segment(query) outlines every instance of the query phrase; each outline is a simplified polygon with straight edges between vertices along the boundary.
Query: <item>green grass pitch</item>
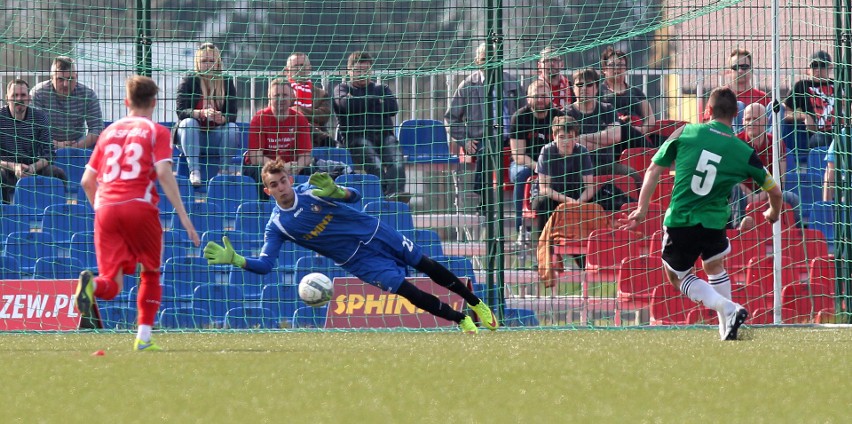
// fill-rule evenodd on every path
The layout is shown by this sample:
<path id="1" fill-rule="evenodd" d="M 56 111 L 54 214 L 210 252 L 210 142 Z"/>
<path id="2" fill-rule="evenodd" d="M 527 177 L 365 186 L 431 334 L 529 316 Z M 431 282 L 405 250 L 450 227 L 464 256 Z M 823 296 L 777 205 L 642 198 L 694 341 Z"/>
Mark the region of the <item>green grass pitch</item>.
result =
<path id="1" fill-rule="evenodd" d="M 103 423 L 164 422 L 187 423 L 577 423 L 840 423 L 849 421 L 851 329 L 838 328 L 744 328 L 745 341 L 719 342 L 715 329 L 548 330 L 504 331 L 467 336 L 453 332 L 377 332 L 168 333 L 156 335 L 165 353 L 131 353 L 133 334 L 0 334 L 0 367 L 4 379 L 0 408 L 5 423 Z M 98 349 L 106 350 L 106 356 L 90 356 Z"/>

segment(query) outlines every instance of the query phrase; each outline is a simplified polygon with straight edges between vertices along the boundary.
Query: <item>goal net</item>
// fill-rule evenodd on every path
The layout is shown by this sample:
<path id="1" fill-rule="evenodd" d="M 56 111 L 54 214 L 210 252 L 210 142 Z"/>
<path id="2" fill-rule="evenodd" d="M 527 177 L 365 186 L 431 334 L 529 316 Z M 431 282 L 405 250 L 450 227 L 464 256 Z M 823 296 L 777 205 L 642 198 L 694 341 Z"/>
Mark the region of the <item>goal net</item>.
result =
<path id="1" fill-rule="evenodd" d="M 174 170 L 182 198 L 203 243 L 195 248 L 161 189 L 159 206 L 164 235 L 161 281 L 163 292 L 158 328 L 447 327 L 454 324 L 433 319 L 401 297 L 368 286 L 330 260 L 286 241 L 269 275 L 259 275 L 231 266 L 209 266 L 201 248 L 227 235 L 240 255 L 258 257 L 273 204 L 258 182 L 264 156 L 292 162 L 295 183 L 305 183 L 312 172 L 328 172 L 363 195 L 352 207 L 378 217 L 464 280 L 510 326 L 610 326 L 715 324 L 716 312 L 697 305 L 667 282 L 662 263 L 663 221 L 679 176 L 673 167 L 662 172 L 645 221 L 634 230 L 622 230 L 620 221 L 635 209 L 645 173 L 659 147 L 678 128 L 711 120 L 707 96 L 722 84 L 737 91 L 739 103 L 732 130 L 752 146 L 782 186 L 785 204 L 778 231 L 763 220 L 767 196 L 749 182 L 731 189 L 726 232 L 732 249 L 725 262 L 733 300 L 747 307 L 755 324 L 847 322 L 850 303 L 848 255 L 848 140 L 844 135 L 850 55 L 843 12 L 828 0 L 778 2 L 777 15 L 771 0 L 435 1 L 215 1 L 182 4 L 148 0 L 136 1 L 5 1 L 0 49 L 8 106 L 0 111 L 0 160 L 4 201 L 0 208 L 3 329 L 62 330 L 75 316 L 72 295 L 80 269 L 97 270 L 93 209 L 80 183 L 97 136 L 126 114 L 124 80 L 135 73 L 153 77 L 160 90 L 153 119 L 172 130 Z M 135 328 L 139 273 L 126 276 L 118 298 L 99 303 L 105 328 Z M 333 299 L 326 308 L 309 308 L 297 297 L 300 278 L 314 271 L 338 278 Z M 410 266 L 405 271 L 418 286 L 462 310 L 463 301 Z M 292 111 L 306 119 L 269 121 L 278 88 L 294 97 Z M 555 116 L 573 117 L 570 133 L 578 139 L 553 144 Z M 719 280 L 697 262 L 694 274 L 705 280 Z"/>

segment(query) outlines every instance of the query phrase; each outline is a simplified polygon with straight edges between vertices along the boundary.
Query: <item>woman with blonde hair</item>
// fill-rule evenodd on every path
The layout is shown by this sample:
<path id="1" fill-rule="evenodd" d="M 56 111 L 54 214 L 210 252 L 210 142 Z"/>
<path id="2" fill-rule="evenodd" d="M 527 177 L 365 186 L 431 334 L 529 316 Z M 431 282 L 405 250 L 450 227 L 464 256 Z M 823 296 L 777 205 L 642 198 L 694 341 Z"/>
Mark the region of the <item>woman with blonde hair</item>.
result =
<path id="1" fill-rule="evenodd" d="M 188 163 L 190 183 L 194 186 L 201 186 L 201 157 L 206 156 L 211 163 L 221 167 L 226 164 L 231 156 L 237 154 L 240 147 L 240 139 L 236 123 L 237 107 L 236 89 L 233 79 L 222 74 L 222 60 L 220 51 L 213 43 L 202 43 L 195 53 L 194 71 L 183 78 L 178 88 L 176 112 L 179 119 L 177 133 L 181 147 Z"/>

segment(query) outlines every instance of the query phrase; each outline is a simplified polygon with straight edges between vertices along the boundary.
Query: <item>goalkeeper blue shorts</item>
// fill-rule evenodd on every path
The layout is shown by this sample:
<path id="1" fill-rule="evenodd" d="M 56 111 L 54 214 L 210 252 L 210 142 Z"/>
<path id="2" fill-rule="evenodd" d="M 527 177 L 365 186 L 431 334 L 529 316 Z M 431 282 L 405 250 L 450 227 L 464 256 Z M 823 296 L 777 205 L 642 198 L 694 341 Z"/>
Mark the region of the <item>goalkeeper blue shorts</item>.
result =
<path id="1" fill-rule="evenodd" d="M 406 277 L 408 266 L 414 267 L 421 261 L 422 255 L 421 247 L 397 231 L 382 225 L 369 243 L 362 245 L 349 261 L 341 267 L 360 279 L 382 290 L 395 293 Z"/>

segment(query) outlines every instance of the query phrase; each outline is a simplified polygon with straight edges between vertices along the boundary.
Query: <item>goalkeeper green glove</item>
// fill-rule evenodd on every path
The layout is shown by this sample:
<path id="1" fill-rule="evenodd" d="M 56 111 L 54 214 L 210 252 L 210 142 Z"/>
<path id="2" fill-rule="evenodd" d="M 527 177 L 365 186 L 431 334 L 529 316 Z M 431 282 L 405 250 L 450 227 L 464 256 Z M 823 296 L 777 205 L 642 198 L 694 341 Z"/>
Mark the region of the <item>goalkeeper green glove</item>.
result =
<path id="1" fill-rule="evenodd" d="M 204 256 L 208 261 L 208 265 L 219 264 L 231 264 L 243 268 L 246 262 L 245 258 L 235 252 L 227 236 L 223 236 L 223 241 L 224 247 L 219 245 L 212 241 L 207 244 L 203 250 Z"/>
<path id="2" fill-rule="evenodd" d="M 308 183 L 318 188 L 312 190 L 312 194 L 319 197 L 324 197 L 338 199 L 345 199 L 347 195 L 346 190 L 336 185 L 331 177 L 326 173 L 315 173 L 310 176 Z"/>

